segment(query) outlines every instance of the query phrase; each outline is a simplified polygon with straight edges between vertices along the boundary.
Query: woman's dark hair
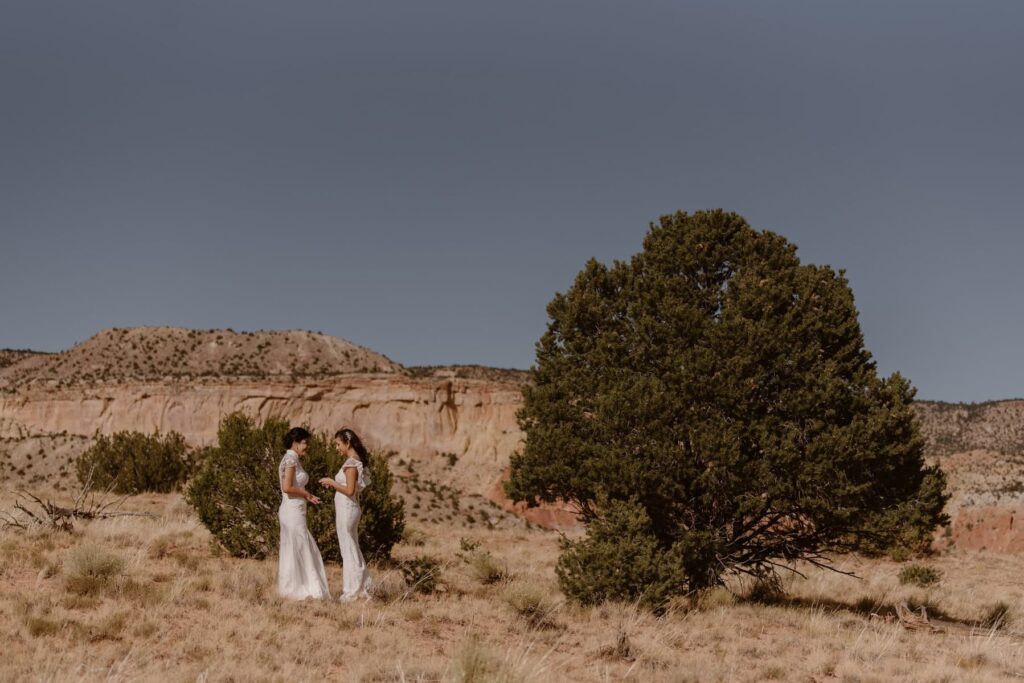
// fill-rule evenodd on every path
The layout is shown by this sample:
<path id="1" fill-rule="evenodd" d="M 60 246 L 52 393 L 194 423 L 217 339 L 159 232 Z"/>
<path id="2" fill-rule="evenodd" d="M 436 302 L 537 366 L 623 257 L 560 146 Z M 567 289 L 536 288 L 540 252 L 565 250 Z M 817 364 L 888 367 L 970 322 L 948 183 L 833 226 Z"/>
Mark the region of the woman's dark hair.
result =
<path id="1" fill-rule="evenodd" d="M 342 428 L 335 433 L 335 438 L 340 440 L 347 445 L 352 447 L 356 452 L 365 466 L 369 467 L 369 453 L 356 433 L 352 430 L 348 428 Z"/>
<path id="2" fill-rule="evenodd" d="M 306 441 L 312 436 L 306 429 L 299 427 L 294 427 L 288 431 L 284 438 L 284 448 L 290 448 L 295 443 Z"/>

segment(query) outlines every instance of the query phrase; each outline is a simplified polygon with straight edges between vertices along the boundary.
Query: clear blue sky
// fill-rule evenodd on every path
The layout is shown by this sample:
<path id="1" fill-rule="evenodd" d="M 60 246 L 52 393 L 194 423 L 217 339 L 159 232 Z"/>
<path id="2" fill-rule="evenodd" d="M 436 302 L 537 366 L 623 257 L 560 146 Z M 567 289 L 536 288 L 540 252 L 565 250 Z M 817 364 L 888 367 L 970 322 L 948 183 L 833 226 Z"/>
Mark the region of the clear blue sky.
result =
<path id="1" fill-rule="evenodd" d="M 476 363 L 527 368 L 546 322 L 545 305 L 592 256 L 607 261 L 637 252 L 649 221 L 674 210 L 725 207 L 796 242 L 803 260 L 847 269 L 869 345 L 883 372 L 902 371 L 919 387 L 922 399 L 981 400 L 1024 395 L 1024 77 L 1024 2 L 1000 2 L 734 2 L 473 1 L 460 2 L 3 1 L 0 17 L 0 346 L 60 350 L 106 327 L 144 325 L 320 330 L 370 347 L 406 364 Z"/>

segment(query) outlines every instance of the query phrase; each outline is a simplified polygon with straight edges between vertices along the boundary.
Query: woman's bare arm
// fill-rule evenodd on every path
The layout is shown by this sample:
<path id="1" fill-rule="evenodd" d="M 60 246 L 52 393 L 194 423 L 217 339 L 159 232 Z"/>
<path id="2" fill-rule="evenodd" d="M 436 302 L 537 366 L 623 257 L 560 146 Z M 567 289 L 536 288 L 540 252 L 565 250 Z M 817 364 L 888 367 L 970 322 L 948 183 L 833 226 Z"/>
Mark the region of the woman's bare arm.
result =
<path id="1" fill-rule="evenodd" d="M 320 502 L 318 498 L 310 494 L 306 490 L 295 485 L 295 475 L 296 467 L 294 465 L 285 467 L 285 471 L 284 482 L 281 490 L 286 494 L 303 498 L 314 505 Z"/>

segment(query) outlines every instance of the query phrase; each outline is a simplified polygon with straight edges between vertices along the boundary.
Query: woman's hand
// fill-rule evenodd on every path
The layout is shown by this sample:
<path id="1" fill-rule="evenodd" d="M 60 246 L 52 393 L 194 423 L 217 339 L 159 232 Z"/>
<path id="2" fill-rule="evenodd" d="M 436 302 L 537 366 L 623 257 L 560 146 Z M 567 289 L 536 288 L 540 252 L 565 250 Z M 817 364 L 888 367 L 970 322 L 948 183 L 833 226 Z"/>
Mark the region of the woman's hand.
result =
<path id="1" fill-rule="evenodd" d="M 321 485 L 330 488 L 335 488 L 335 480 L 331 478 L 325 477 L 318 480 Z"/>
<path id="2" fill-rule="evenodd" d="M 321 502 L 319 498 L 311 494 L 307 494 L 306 500 L 311 504 L 317 505 Z"/>

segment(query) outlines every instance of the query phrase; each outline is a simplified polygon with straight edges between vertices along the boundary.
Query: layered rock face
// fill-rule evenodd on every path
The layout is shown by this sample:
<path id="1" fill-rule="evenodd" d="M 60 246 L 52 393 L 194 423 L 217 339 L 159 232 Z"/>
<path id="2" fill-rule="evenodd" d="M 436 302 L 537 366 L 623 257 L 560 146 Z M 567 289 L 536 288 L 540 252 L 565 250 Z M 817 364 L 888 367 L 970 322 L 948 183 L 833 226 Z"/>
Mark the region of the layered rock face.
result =
<path id="1" fill-rule="evenodd" d="M 237 333 L 229 330 L 194 331 L 169 328 L 107 330 L 63 353 L 0 352 L 0 453 L 10 471 L 36 467 L 46 454 L 59 452 L 65 461 L 95 433 L 109 434 L 120 430 L 179 432 L 195 447 L 213 444 L 221 417 L 237 410 L 258 418 L 279 417 L 329 433 L 345 425 L 362 434 L 368 445 L 379 452 L 395 451 L 408 465 L 408 479 L 422 475 L 454 491 L 485 498 L 536 524 L 565 528 L 575 523 L 571 510 L 553 506 L 536 509 L 514 506 L 504 498 L 501 483 L 507 475 L 509 458 L 522 444 L 516 418 L 525 372 L 475 367 L 405 368 L 379 354 L 346 341 L 310 332 Z M 1015 520 L 1024 501 L 1024 401 L 1005 401 L 978 405 L 920 402 L 915 405 L 927 443 L 926 452 L 948 472 L 954 496 L 949 509 L 956 522 L 942 540 L 962 547 L 1024 549 Z"/>
<path id="2" fill-rule="evenodd" d="M 213 444 L 221 417 L 237 411 L 261 418 L 276 417 L 331 433 L 346 425 L 363 435 L 369 447 L 382 451 L 395 451 L 413 458 L 425 458 L 445 453 L 455 453 L 461 466 L 452 473 L 461 485 L 472 492 L 488 493 L 521 440 L 514 415 L 522 399 L 517 386 L 464 379 L 417 379 L 367 374 L 297 382 L 271 381 L 130 383 L 88 387 L 55 387 L 29 386 L 0 397 L 0 437 L 13 439 L 41 433 L 108 434 L 122 430 L 179 432 L 194 446 Z"/>

